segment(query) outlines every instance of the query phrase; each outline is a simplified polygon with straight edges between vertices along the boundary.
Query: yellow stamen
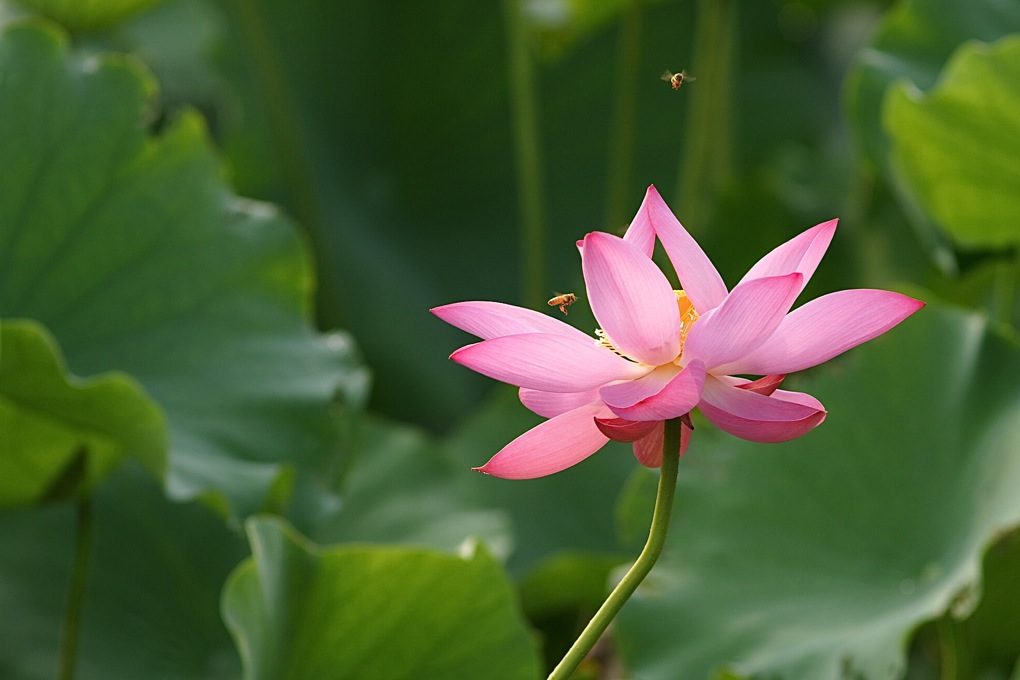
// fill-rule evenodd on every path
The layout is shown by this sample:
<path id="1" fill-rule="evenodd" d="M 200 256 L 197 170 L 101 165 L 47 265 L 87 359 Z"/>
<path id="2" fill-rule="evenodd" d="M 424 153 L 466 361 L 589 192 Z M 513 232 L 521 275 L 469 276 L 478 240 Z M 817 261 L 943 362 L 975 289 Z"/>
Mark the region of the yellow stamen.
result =
<path id="1" fill-rule="evenodd" d="M 683 352 L 683 348 L 688 334 L 699 316 L 684 290 L 674 290 L 680 314 L 680 351 L 673 363 L 679 365 Z M 635 361 L 619 351 L 603 329 L 595 328 L 596 344 L 628 360 Z"/>
<path id="2" fill-rule="evenodd" d="M 681 345 L 680 352 L 674 363 L 679 363 L 683 353 L 683 348 L 687 337 L 694 324 L 698 319 L 699 315 L 690 301 L 686 293 L 682 290 L 674 290 L 677 300 L 680 316 L 680 339 Z"/>
<path id="3" fill-rule="evenodd" d="M 599 346 L 603 347 L 620 356 L 626 358 L 615 346 L 604 331 L 599 328 L 595 328 L 595 334 L 597 338 L 596 343 Z"/>

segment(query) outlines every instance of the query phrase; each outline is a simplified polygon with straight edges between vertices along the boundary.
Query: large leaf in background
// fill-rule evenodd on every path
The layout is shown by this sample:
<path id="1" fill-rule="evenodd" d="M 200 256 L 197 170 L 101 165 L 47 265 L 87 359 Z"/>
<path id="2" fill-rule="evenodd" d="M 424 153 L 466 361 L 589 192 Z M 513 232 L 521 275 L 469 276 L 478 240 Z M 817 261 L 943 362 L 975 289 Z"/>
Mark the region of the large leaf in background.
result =
<path id="1" fill-rule="evenodd" d="M 468 538 L 481 538 L 498 557 L 507 557 L 507 566 L 516 577 L 527 574 L 551 557 L 566 550 L 593 554 L 599 565 L 606 556 L 621 561 L 631 554 L 633 546 L 621 546 L 615 530 L 614 503 L 636 462 L 627 445 L 608 444 L 603 451 L 576 467 L 538 480 L 503 480 L 471 471 L 514 438 L 542 420 L 520 404 L 516 390 L 503 386 L 447 438 L 433 437 L 413 427 L 377 418 L 360 418 L 354 427 L 355 455 L 343 479 L 334 507 L 304 503 L 298 493 L 290 516 L 317 542 L 387 542 L 452 549 Z"/>
<path id="2" fill-rule="evenodd" d="M 947 614 L 922 626 L 912 641 L 908 678 L 927 678 L 942 677 L 995 679 L 1011 677 L 1010 672 L 1020 661 L 1020 625 L 1016 625 L 1017 616 L 1016 609 L 1020 594 L 1020 529 L 1001 537 L 985 554 L 982 567 L 981 601 L 971 615 L 963 620 L 958 620 Z M 950 648 L 957 652 L 947 654 Z"/>
<path id="3" fill-rule="evenodd" d="M 865 151 L 875 163 L 884 167 L 888 144 L 882 121 L 882 105 L 888 87 L 897 79 L 905 78 L 922 91 L 934 85 L 946 61 L 962 42 L 969 40 L 993 41 L 1010 33 L 1020 32 L 1020 4 L 1009 0 L 974 0 L 964 3 L 953 0 L 904 0 L 890 10 L 868 46 L 859 52 L 856 65 L 846 81 L 847 100 L 857 132 Z"/>
<path id="4" fill-rule="evenodd" d="M 253 517 L 246 526 L 254 555 L 233 573 L 223 592 L 223 612 L 241 650 L 247 680 L 273 680 L 277 678 L 408 678 L 513 680 L 538 678 L 539 669 L 536 651 L 528 630 L 514 605 L 512 590 L 499 565 L 481 549 L 468 558 L 422 549 L 358 546 L 316 548 L 278 519 Z"/>
<path id="5" fill-rule="evenodd" d="M 920 204 L 961 244 L 976 248 L 999 248 L 1020 243 L 1020 169 L 1016 161 L 1020 153 L 1020 36 L 1004 39 L 990 46 L 983 43 L 968 43 L 954 54 L 937 86 L 925 94 L 905 82 L 893 87 L 886 98 L 885 121 L 892 143 L 891 159 Z"/>
<path id="6" fill-rule="evenodd" d="M 224 579 L 248 553 L 243 540 L 225 527 L 222 518 L 200 503 L 172 503 L 163 496 L 161 487 L 134 465 L 123 465 L 93 495 L 91 546 L 77 658 L 77 680 L 219 680 L 239 677 L 240 665 L 229 635 L 219 615 L 219 597 Z M 48 680 L 55 677 L 62 621 L 66 604 L 75 522 L 73 503 L 63 503 L 0 513 L 0 622 L 0 677 L 16 680 Z"/>
<path id="7" fill-rule="evenodd" d="M 822 399 L 830 411 L 827 422 L 807 437 L 772 448 L 723 437 L 695 439 L 683 461 L 674 524 L 665 556 L 641 595 L 627 605 L 618 621 L 619 641 L 637 678 L 705 678 L 721 667 L 731 667 L 737 674 L 810 680 L 850 677 L 895 678 L 903 671 L 905 639 L 920 622 L 937 617 L 951 605 L 958 616 L 977 605 L 982 552 L 1001 531 L 1020 524 L 1020 394 L 1015 383 L 1020 371 L 1020 349 L 1014 341 L 995 334 L 981 317 L 930 307 L 892 332 L 797 384 Z M 998 625 L 1018 629 L 1016 608 Z"/>
<path id="8" fill-rule="evenodd" d="M 508 569 L 525 580 L 522 596 L 525 612 L 542 630 L 546 656 L 554 664 L 573 640 L 579 618 L 593 613 L 603 598 L 607 572 L 636 554 L 639 547 L 622 547 L 614 532 L 613 503 L 628 475 L 637 465 L 627 446 L 613 445 L 576 468 L 542 480 L 509 481 L 481 475 L 470 470 L 539 420 L 516 399 L 516 390 L 502 389 L 457 431 L 444 440 L 428 436 L 413 428 L 375 419 L 360 420 L 357 426 L 357 456 L 344 480 L 336 509 L 318 508 L 319 516 L 301 517 L 317 542 L 383 541 L 452 549 L 470 538 L 481 538 L 498 557 L 507 557 Z"/>
<path id="9" fill-rule="evenodd" d="M 357 453 L 343 481 L 337 508 L 307 508 L 307 514 L 299 519 L 317 543 L 381 541 L 454 549 L 470 536 L 483 539 L 497 556 L 509 555 L 508 566 L 517 576 L 527 573 L 551 555 L 568 549 L 618 557 L 622 552 L 614 530 L 614 501 L 636 463 L 627 446 L 608 445 L 602 452 L 575 468 L 541 480 L 507 481 L 470 471 L 482 464 L 502 446 L 541 420 L 521 405 L 513 389 L 500 389 L 454 433 L 444 439 L 431 437 L 415 428 L 373 418 L 360 420 L 356 426 Z"/>
<path id="10" fill-rule="evenodd" d="M 354 542 L 399 543 L 433 547 L 453 551 L 470 538 L 483 540 L 497 556 L 503 557 L 510 552 L 512 541 L 508 519 L 505 513 L 473 498 L 463 490 L 463 484 L 458 478 L 476 474 L 461 466 L 454 466 L 437 440 L 412 427 L 372 418 L 362 418 L 356 425 L 356 454 L 348 473 L 344 476 L 338 508 L 319 507 L 307 509 L 319 515 L 308 518 L 306 524 L 314 528 L 308 535 L 319 543 Z"/>
<path id="11" fill-rule="evenodd" d="M 888 132 L 882 124 L 883 103 L 889 88 L 895 80 L 904 79 L 923 91 L 933 86 L 947 59 L 966 40 L 992 41 L 1012 32 L 1020 31 L 1020 5 L 1011 1 L 988 0 L 960 3 L 953 0 L 904 0 L 889 11 L 868 45 L 857 53 L 856 62 L 845 81 L 845 99 L 859 144 L 866 158 L 871 160 L 895 194 L 895 199 L 906 216 L 893 221 L 910 224 L 915 233 L 914 244 L 919 242 L 928 259 L 942 275 L 955 276 L 960 268 L 960 263 L 946 236 L 918 204 L 918 198 L 899 182 L 898 176 L 891 169 Z M 886 236 L 877 228 L 874 235 L 880 239 Z"/>
<path id="12" fill-rule="evenodd" d="M 86 493 L 96 484 L 126 455 L 136 459 L 158 478 L 164 477 L 168 444 L 166 426 L 162 413 L 133 379 L 123 375 L 109 374 L 85 380 L 67 375 L 58 349 L 43 328 L 33 322 L 0 320 L 0 468 L 0 506 L 27 504 L 50 498 Z"/>
<path id="13" fill-rule="evenodd" d="M 164 0 L 15 0 L 18 4 L 55 20 L 72 30 L 91 30 L 111 25 Z"/>
<path id="14" fill-rule="evenodd" d="M 58 340 L 72 372 L 86 375 L 116 369 L 132 374 L 164 408 L 172 434 L 168 487 L 176 497 L 223 496 L 242 516 L 259 507 L 285 461 L 306 469 L 325 466 L 336 436 L 327 408 L 338 386 L 351 394 L 363 389 L 364 377 L 344 336 L 323 340 L 305 321 L 312 281 L 305 255 L 292 226 L 271 207 L 237 199 L 224 186 L 199 117 L 186 111 L 154 138 L 141 125 L 155 86 L 132 62 L 111 56 L 81 60 L 67 56 L 64 38 L 53 28 L 29 23 L 9 28 L 0 39 L 0 146 L 5 152 L 0 168 L 0 314 L 42 321 Z"/>
<path id="15" fill-rule="evenodd" d="M 517 390 L 502 388 L 477 412 L 446 440 L 445 451 L 460 466 L 453 468 L 462 492 L 484 507 L 500 508 L 509 514 L 516 548 L 507 561 L 508 568 L 517 576 L 523 576 L 554 554 L 565 551 L 619 555 L 621 548 L 616 536 L 614 514 L 615 501 L 636 463 L 630 446 L 611 442 L 586 461 L 554 475 L 532 480 L 507 480 L 471 472 L 470 468 L 482 465 L 506 444 L 543 420 L 523 407 L 517 398 Z"/>

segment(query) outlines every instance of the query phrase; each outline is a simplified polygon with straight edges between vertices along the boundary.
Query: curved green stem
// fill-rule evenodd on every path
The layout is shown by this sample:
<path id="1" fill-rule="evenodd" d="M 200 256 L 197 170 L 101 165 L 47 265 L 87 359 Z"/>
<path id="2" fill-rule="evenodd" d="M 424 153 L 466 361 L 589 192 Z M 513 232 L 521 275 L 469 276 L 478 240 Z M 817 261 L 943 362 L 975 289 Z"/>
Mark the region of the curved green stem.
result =
<path id="1" fill-rule="evenodd" d="M 58 680 L 70 680 L 74 677 L 80 619 L 83 604 L 87 573 L 92 521 L 91 502 L 86 496 L 77 502 L 77 522 L 74 561 L 72 569 L 70 587 L 63 625 L 57 676 Z"/>
<path id="2" fill-rule="evenodd" d="M 681 419 L 674 419 L 665 422 L 662 465 L 650 531 L 646 544 L 634 563 L 587 625 L 565 656 L 548 677 L 548 680 L 567 680 L 587 655 L 619 611 L 651 570 L 660 555 L 666 540 L 678 475 L 681 428 Z"/>

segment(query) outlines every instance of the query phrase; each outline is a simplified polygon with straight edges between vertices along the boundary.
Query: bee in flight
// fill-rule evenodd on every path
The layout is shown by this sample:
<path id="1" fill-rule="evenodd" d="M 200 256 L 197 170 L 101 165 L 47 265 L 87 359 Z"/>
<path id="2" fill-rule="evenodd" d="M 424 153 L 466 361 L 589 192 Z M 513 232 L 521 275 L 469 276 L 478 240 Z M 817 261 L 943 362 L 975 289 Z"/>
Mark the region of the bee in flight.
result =
<path id="1" fill-rule="evenodd" d="M 564 315 L 568 315 L 568 306 L 576 302 L 577 298 L 575 294 L 571 293 L 564 294 L 560 294 L 548 300 L 547 305 L 554 307 L 558 306 L 560 310 Z"/>
<path id="2" fill-rule="evenodd" d="M 667 70 L 661 75 L 661 80 L 669 82 L 674 90 L 678 90 L 684 82 L 691 82 L 697 79 L 696 78 L 688 74 L 683 70 L 677 73 Z"/>

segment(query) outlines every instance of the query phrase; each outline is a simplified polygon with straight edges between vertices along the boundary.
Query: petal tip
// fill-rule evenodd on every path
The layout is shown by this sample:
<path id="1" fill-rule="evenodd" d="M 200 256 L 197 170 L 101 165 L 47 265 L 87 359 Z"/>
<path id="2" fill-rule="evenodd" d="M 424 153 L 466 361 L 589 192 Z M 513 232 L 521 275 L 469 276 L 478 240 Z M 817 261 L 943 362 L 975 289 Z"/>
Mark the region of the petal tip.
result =
<path id="1" fill-rule="evenodd" d="M 448 358 L 456 363 L 470 367 L 465 364 L 463 355 L 469 352 L 470 349 L 482 343 L 473 343 L 459 348 L 450 354 Z"/>
<path id="2" fill-rule="evenodd" d="M 926 306 L 926 302 L 898 292 L 890 291 L 883 291 L 879 290 L 878 293 L 884 293 L 886 300 L 895 301 L 902 315 L 897 323 L 907 318 Z"/>
<path id="3" fill-rule="evenodd" d="M 642 207 L 649 203 L 652 203 L 669 210 L 669 209 L 661 195 L 654 184 L 650 184 L 647 189 L 645 199 L 643 202 Z"/>

